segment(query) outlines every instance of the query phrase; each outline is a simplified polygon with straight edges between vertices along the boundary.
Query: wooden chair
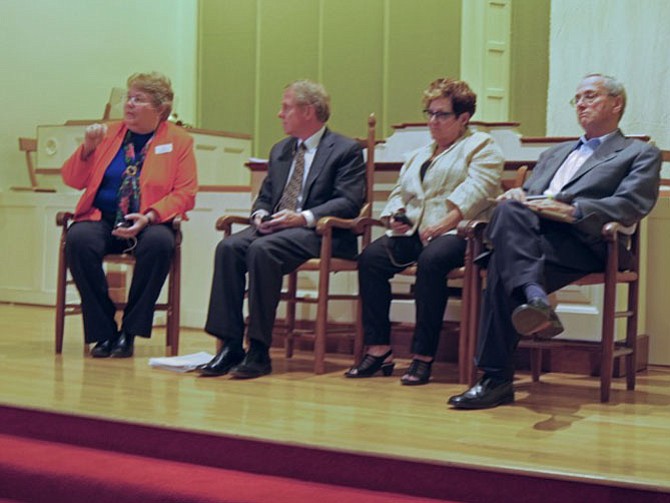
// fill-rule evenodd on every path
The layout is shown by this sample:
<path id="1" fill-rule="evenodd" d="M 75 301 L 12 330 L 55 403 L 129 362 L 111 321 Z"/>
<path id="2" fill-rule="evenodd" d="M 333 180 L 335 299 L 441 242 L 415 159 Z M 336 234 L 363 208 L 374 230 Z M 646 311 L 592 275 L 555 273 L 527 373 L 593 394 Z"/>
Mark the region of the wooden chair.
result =
<path id="1" fill-rule="evenodd" d="M 603 226 L 602 235 L 607 245 L 607 258 L 604 272 L 590 274 L 572 283 L 579 286 L 604 284 L 601 339 L 597 342 L 556 340 L 522 339 L 518 346 L 522 348 L 529 348 L 531 353 L 531 368 L 533 381 L 538 381 L 540 376 L 543 352 L 562 347 L 590 351 L 600 355 L 600 402 L 609 402 L 615 357 L 625 357 L 627 389 L 633 390 L 635 386 L 637 323 L 638 312 L 640 225 L 637 225 L 633 234 L 628 236 L 620 231 L 624 228 L 614 221 Z M 466 222 L 460 230 L 472 244 L 473 252 L 465 266 L 469 270 L 470 292 L 471 290 L 469 313 L 468 358 L 473 361 L 478 331 L 481 304 L 480 294 L 485 276 L 485 272 L 471 260 L 483 250 L 483 238 L 485 222 Z M 620 239 L 625 239 L 627 248 L 633 256 L 632 264 L 629 269 L 622 271 L 618 269 Z M 616 311 L 618 284 L 626 284 L 628 288 L 626 310 Z M 615 341 L 615 322 L 616 318 L 626 318 L 626 338 L 620 342 Z"/>
<path id="2" fill-rule="evenodd" d="M 166 356 L 177 356 L 179 348 L 180 285 L 181 263 L 181 244 L 182 240 L 181 225 L 181 220 L 178 216 L 173 222 L 173 228 L 175 232 L 175 248 L 169 271 L 167 298 L 166 303 L 156 303 L 155 311 L 165 311 L 167 316 L 166 327 Z M 74 283 L 68 280 L 67 275 L 68 267 L 65 247 L 67 231 L 73 216 L 71 212 L 58 212 L 56 219 L 57 225 L 62 227 L 59 252 L 55 330 L 55 354 L 62 354 L 65 316 L 81 313 L 81 304 L 67 302 L 67 285 Z M 134 266 L 135 260 L 131 253 L 111 254 L 105 256 L 104 262 L 108 264 L 119 264 Z M 116 310 L 124 310 L 126 302 L 115 302 Z"/>
<path id="3" fill-rule="evenodd" d="M 11 190 L 16 191 L 50 192 L 55 192 L 54 188 L 40 186 L 37 178 L 35 164 L 34 166 L 33 157 L 37 151 L 37 138 L 31 138 L 19 137 L 19 150 L 25 153 L 25 159 L 30 183 L 30 187 L 11 187 Z"/>
<path id="4" fill-rule="evenodd" d="M 640 224 L 637 225 L 633 234 L 628 236 L 621 232 L 623 227 L 618 223 L 611 222 L 603 226 L 602 233 L 603 239 L 607 244 L 607 258 L 604 272 L 590 274 L 572 283 L 577 286 L 604 285 L 601 337 L 600 341 L 594 342 L 551 340 L 521 340 L 519 347 L 529 348 L 531 353 L 531 368 L 533 381 L 539 381 L 542 365 L 543 351 L 562 347 L 589 351 L 600 355 L 599 373 L 600 377 L 600 399 L 602 403 L 609 402 L 615 358 L 624 356 L 627 390 L 634 390 L 636 377 L 636 349 L 639 293 L 639 268 Z M 619 271 L 619 245 L 622 238 L 626 241 L 626 247 L 633 256 L 632 264 L 629 269 Z M 617 287 L 620 283 L 627 285 L 627 296 L 626 309 L 617 312 Z M 619 318 L 626 318 L 625 338 L 619 342 L 615 340 L 615 321 Z"/>
<path id="5" fill-rule="evenodd" d="M 473 301 L 471 297 L 473 283 L 470 279 L 471 271 L 464 266 L 450 271 L 447 277 L 447 288 L 451 288 L 461 300 L 461 307 L 459 325 L 458 360 L 459 374 L 459 383 L 473 385 L 475 380 L 476 372 L 473 360 L 475 346 L 470 335 L 470 325 L 472 321 L 470 314 L 470 306 Z M 505 171 L 516 170 L 513 178 L 505 178 L 501 180 L 503 190 L 515 187 L 520 187 L 525 179 L 528 168 L 527 163 L 516 165 L 519 163 L 505 162 Z M 471 264 L 476 256 L 481 252 L 479 242 L 474 240 L 466 240 L 465 264 Z M 410 293 L 393 293 L 392 300 L 414 300 L 414 295 Z M 416 277 L 417 266 L 413 265 L 401 271 L 398 275 Z M 375 221 L 374 225 L 384 225 L 379 221 Z M 359 326 L 358 330 L 362 333 L 359 315 Z M 359 345 L 362 347 L 362 340 Z"/>
<path id="6" fill-rule="evenodd" d="M 357 261 L 332 257 L 332 232 L 334 228 L 347 229 L 361 237 L 362 246 L 365 247 L 371 240 L 371 223 L 373 188 L 375 132 L 376 120 L 373 113 L 368 118 L 367 138 L 361 142 L 367 148 L 366 173 L 366 198 L 358 218 L 354 219 L 344 219 L 333 217 L 323 217 L 317 223 L 316 232 L 322 236 L 320 256 L 306 261 L 295 271 L 288 275 L 287 290 L 282 293 L 282 300 L 286 301 L 285 353 L 287 358 L 292 358 L 295 338 L 309 336 L 314 340 L 314 373 L 323 374 L 325 369 L 326 335 L 350 335 L 357 330 L 356 326 L 335 328 L 328 326 L 328 307 L 330 301 L 340 300 L 357 301 L 357 294 L 334 294 L 330 292 L 330 275 L 339 272 L 355 272 L 357 268 Z M 318 292 L 317 297 L 298 295 L 298 274 L 302 272 L 318 273 Z M 316 304 L 316 318 L 313 329 L 298 327 L 296 320 L 296 307 L 298 303 Z M 248 217 L 227 215 L 219 218 L 216 224 L 216 229 L 224 232 L 224 237 L 231 235 L 233 224 L 248 224 Z M 362 351 L 362 335 L 354 336 L 354 351 L 358 356 Z"/>

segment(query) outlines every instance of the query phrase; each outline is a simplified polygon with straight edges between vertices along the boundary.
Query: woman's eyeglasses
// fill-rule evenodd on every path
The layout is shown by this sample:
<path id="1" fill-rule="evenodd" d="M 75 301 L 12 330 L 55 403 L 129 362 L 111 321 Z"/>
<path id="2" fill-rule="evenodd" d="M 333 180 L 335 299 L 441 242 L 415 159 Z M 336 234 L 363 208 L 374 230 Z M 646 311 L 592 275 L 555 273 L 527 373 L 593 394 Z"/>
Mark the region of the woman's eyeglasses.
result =
<path id="1" fill-rule="evenodd" d="M 443 122 L 447 120 L 451 116 L 457 115 L 453 112 L 434 111 L 427 109 L 423 110 L 423 114 L 427 121 L 430 121 L 432 118 L 439 122 Z"/>
<path id="2" fill-rule="evenodd" d="M 151 101 L 148 97 L 139 95 L 126 95 L 124 100 L 128 103 L 135 105 L 146 105 L 151 103 Z"/>

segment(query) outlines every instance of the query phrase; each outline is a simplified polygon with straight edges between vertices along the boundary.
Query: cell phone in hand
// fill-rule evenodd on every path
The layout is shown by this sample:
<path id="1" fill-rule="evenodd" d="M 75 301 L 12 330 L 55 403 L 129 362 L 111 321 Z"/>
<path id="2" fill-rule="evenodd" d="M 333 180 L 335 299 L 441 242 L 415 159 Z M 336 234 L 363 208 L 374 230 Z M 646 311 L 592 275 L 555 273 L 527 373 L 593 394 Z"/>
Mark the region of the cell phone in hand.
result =
<path id="1" fill-rule="evenodd" d="M 394 213 L 392 218 L 396 221 L 405 224 L 409 226 L 413 225 L 411 220 L 406 215 L 405 211 L 399 210 L 395 214 Z"/>
<path id="2" fill-rule="evenodd" d="M 116 229 L 121 228 L 127 228 L 131 227 L 134 223 L 132 220 L 124 219 L 116 224 L 115 227 Z"/>
<path id="3" fill-rule="evenodd" d="M 270 221 L 273 219 L 271 215 L 270 214 L 266 214 L 261 217 L 261 221 L 262 223 Z"/>

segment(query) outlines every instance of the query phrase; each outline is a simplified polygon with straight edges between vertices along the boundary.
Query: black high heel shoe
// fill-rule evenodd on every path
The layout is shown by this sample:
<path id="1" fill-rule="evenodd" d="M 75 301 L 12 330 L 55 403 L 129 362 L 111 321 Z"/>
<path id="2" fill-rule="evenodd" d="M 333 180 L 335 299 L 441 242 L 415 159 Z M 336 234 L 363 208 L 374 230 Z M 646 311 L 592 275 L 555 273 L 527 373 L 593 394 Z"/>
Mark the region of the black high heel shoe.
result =
<path id="1" fill-rule="evenodd" d="M 430 379 L 432 366 L 433 361 L 428 362 L 416 359 L 413 359 L 406 374 L 402 376 L 400 380 L 402 385 L 422 385 L 428 383 Z"/>
<path id="2" fill-rule="evenodd" d="M 345 372 L 344 376 L 351 378 L 360 378 L 371 377 L 381 370 L 382 374 L 387 377 L 392 375 L 395 366 L 394 362 L 385 362 L 385 360 L 391 356 L 392 352 L 390 349 L 387 353 L 379 357 L 366 354 L 360 364 L 351 368 Z"/>

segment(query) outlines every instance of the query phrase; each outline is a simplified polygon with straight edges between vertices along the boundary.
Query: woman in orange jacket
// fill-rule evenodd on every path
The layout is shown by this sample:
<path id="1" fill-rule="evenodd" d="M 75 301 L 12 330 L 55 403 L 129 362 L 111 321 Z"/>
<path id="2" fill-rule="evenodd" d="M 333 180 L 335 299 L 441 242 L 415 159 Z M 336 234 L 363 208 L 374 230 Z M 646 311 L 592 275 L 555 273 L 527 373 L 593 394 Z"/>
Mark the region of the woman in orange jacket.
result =
<path id="1" fill-rule="evenodd" d="M 81 296 L 85 341 L 95 344 L 91 351 L 93 357 L 132 357 L 135 336 L 150 337 L 155 304 L 168 273 L 174 247 L 174 234 L 170 222 L 177 216 L 182 216 L 193 207 L 198 186 L 192 136 L 179 127 L 166 121 L 172 110 L 173 93 L 169 79 L 157 72 L 131 75 L 127 82 L 128 91 L 125 104 L 123 121 L 109 124 L 94 124 L 86 128 L 84 142 L 64 164 L 61 171 L 65 183 L 84 192 L 77 205 L 73 224 L 67 232 L 66 253 L 69 268 Z M 103 255 L 131 250 L 134 255 L 136 263 L 120 331 L 114 318 L 115 308 L 110 298 L 102 265 Z"/>

